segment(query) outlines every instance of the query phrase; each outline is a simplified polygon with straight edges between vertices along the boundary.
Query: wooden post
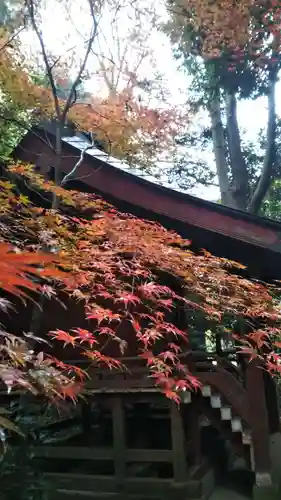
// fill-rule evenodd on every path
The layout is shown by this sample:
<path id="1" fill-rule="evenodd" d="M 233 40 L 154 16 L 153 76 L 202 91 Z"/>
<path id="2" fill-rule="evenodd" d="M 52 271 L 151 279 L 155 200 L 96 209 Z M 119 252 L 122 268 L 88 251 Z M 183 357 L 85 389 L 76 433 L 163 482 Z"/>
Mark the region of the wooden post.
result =
<path id="1" fill-rule="evenodd" d="M 201 453 L 201 439 L 200 416 L 200 411 L 201 407 L 200 402 L 197 395 L 193 399 L 191 406 L 190 404 L 188 410 L 190 412 L 189 421 L 190 424 L 188 440 L 190 442 L 191 437 L 191 444 L 190 444 L 192 451 L 192 457 L 193 465 L 196 466 L 200 465 L 202 460 Z"/>
<path id="2" fill-rule="evenodd" d="M 170 407 L 171 427 L 172 446 L 173 458 L 174 478 L 175 482 L 183 483 L 187 480 L 187 469 L 185 447 L 185 438 L 182 419 L 180 411 L 176 404 L 172 402 Z"/>
<path id="3" fill-rule="evenodd" d="M 92 402 L 90 398 L 89 398 L 85 400 L 82 400 L 81 404 L 81 408 L 82 426 L 83 440 L 85 439 L 86 444 L 92 438 L 91 431 L 91 404 Z"/>
<path id="4" fill-rule="evenodd" d="M 252 457 L 253 462 L 252 466 L 256 475 L 262 473 L 270 473 L 271 467 L 270 451 L 269 432 L 265 394 L 265 389 L 263 375 L 263 371 L 255 360 L 249 362 L 246 371 L 246 388 L 247 388 L 250 405 L 252 428 L 252 438 L 253 442 Z"/>
<path id="5" fill-rule="evenodd" d="M 277 388 L 276 383 L 272 376 L 268 373 L 264 371 L 263 375 L 264 379 L 265 389 L 265 395 L 268 414 L 269 431 L 273 434 L 274 433 L 280 432 L 280 421 L 279 404 Z"/>
<path id="6" fill-rule="evenodd" d="M 126 445 L 125 426 L 124 409 L 121 396 L 119 395 L 115 395 L 112 400 L 113 405 L 112 408 L 113 432 L 114 459 L 114 465 L 115 473 L 117 484 L 122 485 L 124 481 L 126 474 Z"/>

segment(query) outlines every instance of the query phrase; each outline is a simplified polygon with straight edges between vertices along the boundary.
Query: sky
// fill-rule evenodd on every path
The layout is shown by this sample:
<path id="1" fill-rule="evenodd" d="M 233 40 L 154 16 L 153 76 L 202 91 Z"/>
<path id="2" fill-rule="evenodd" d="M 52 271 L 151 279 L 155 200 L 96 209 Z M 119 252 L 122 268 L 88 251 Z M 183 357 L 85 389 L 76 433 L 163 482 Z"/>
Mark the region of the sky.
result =
<path id="1" fill-rule="evenodd" d="M 89 35 L 91 26 L 87 8 L 87 0 L 60 0 L 47 0 L 46 9 L 43 15 L 43 36 L 49 51 L 59 54 L 64 53 L 69 57 L 73 54 L 73 61 L 83 54 L 85 49 L 85 41 Z M 166 36 L 155 29 L 150 30 L 149 21 L 142 18 L 142 22 L 147 23 L 147 31 L 144 35 L 148 46 L 152 50 L 155 68 L 163 75 L 163 82 L 170 94 L 168 100 L 170 105 L 181 105 L 186 101 L 188 92 L 188 77 L 179 70 L 178 63 L 173 57 L 172 48 Z M 244 101 L 238 105 L 238 120 L 249 138 L 254 138 L 261 128 L 266 126 L 267 115 L 265 98 L 253 103 Z M 109 11 L 100 21 L 100 29 L 102 36 L 99 40 L 99 47 L 93 49 L 103 53 L 118 58 L 116 43 L 110 43 L 112 36 L 112 15 Z M 86 89 L 100 95 L 107 92 L 102 80 L 95 74 L 98 62 L 95 54 L 91 54 L 88 65 L 88 69 L 92 75 L 86 85 Z M 130 32 L 131 26 L 136 20 L 130 9 L 131 2 L 128 0 L 128 7 L 124 7 L 121 14 L 119 12 L 119 21 L 122 26 L 122 35 L 126 40 L 126 35 Z M 39 51 L 38 40 L 30 33 L 23 33 L 22 38 L 29 57 L 36 57 Z M 217 188 L 205 188 L 201 187 L 192 192 L 196 195 L 214 201 L 219 200 L 219 193 Z M 141 74 L 149 78 L 152 73 L 150 57 L 141 67 Z M 138 55 L 136 46 L 132 45 L 132 49 L 128 52 L 128 61 L 133 67 Z M 163 0 L 157 0 L 157 15 L 164 20 L 166 16 Z M 281 117 L 281 83 L 277 87 L 276 99 L 277 103 L 277 112 Z M 151 5 L 151 0 L 139 0 L 144 8 Z M 120 0 L 124 5 L 126 0 Z"/>
<path id="2" fill-rule="evenodd" d="M 75 47 L 77 53 L 84 54 L 85 48 L 84 41 L 88 39 L 92 23 L 88 13 L 87 0 L 64 1 L 54 0 L 47 0 L 43 21 L 43 36 L 49 50 L 59 54 L 67 51 L 70 55 L 75 52 L 67 49 Z M 177 62 L 173 59 L 171 46 L 166 36 L 155 29 L 151 30 L 147 22 L 147 43 L 152 50 L 155 59 L 157 63 L 157 70 L 162 72 L 172 94 L 172 103 L 184 103 L 187 81 L 186 77 L 177 70 Z M 99 30 L 103 35 L 99 40 L 99 50 L 94 44 L 94 51 L 104 52 L 110 57 L 112 53 L 114 60 L 118 61 L 117 51 L 113 42 L 110 46 L 109 40 L 112 35 L 111 21 L 116 9 L 112 9 L 111 13 L 102 16 Z M 30 56 L 34 57 L 39 51 L 39 45 L 35 35 L 30 32 L 23 32 L 21 38 L 25 43 Z M 130 32 L 131 22 L 129 17 L 133 12 L 128 9 L 126 14 L 126 0 L 119 0 L 125 5 L 120 15 L 122 26 L 121 35 L 126 41 L 126 35 Z M 100 79 L 95 75 L 87 84 L 87 90 L 104 92 L 105 88 L 100 87 Z M 158 16 L 158 22 L 160 18 L 165 19 L 166 12 L 162 0 L 156 0 Z M 144 76 L 151 76 L 151 66 L 149 58 L 142 64 L 141 71 Z M 94 53 L 89 57 L 88 68 L 93 74 L 98 63 Z M 136 61 L 139 55 L 132 49 L 129 54 L 131 61 L 131 67 L 134 67 L 134 57 Z M 137 0 L 145 6 L 151 4 L 151 0 Z M 72 7 L 68 9 L 64 8 L 67 4 Z M 122 44 L 121 51 L 125 45 L 125 40 Z M 145 25 L 145 18 L 141 21 Z"/>

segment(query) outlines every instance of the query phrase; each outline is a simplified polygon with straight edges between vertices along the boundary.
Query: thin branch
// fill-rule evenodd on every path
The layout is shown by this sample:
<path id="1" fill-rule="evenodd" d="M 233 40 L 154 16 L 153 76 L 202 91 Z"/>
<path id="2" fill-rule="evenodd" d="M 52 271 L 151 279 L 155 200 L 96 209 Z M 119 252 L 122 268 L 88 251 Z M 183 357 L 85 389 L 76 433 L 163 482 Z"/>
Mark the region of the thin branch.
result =
<path id="1" fill-rule="evenodd" d="M 75 174 L 84 160 L 85 154 L 88 150 L 93 148 L 94 146 L 94 140 L 92 136 L 92 140 L 91 144 L 87 145 L 81 152 L 79 159 L 76 163 L 73 168 L 69 173 L 65 175 L 60 184 L 61 187 L 65 186 L 67 182 L 68 182 L 74 178 Z"/>
<path id="2" fill-rule="evenodd" d="M 109 44 L 107 39 L 103 32 L 101 31 L 99 34 L 99 36 L 103 38 L 104 43 L 105 41 L 105 45 L 106 45 L 109 52 L 110 59 L 112 59 L 113 63 L 113 64 L 117 64 L 114 61 L 114 57 Z M 101 49 L 102 51 L 101 47 L 99 39 L 98 40 L 98 44 L 101 52 Z M 103 55 L 102 57 L 104 57 Z"/>
<path id="3" fill-rule="evenodd" d="M 120 81 L 121 73 L 124 72 L 124 63 L 126 63 L 126 58 L 129 48 L 129 40 L 126 44 L 124 48 L 122 56 L 121 57 L 120 40 L 117 39 L 118 44 L 117 42 L 118 51 L 119 55 L 118 54 L 119 62 L 119 68 L 116 77 L 115 87 L 117 92 L 119 81 Z M 114 78 L 114 75 L 112 75 L 112 82 Z M 114 69 L 113 72 L 114 74 Z"/>
<path id="4" fill-rule="evenodd" d="M 61 113 L 57 91 L 50 63 L 49 62 L 45 45 L 42 34 L 39 29 L 35 19 L 34 6 L 34 0 L 26 0 L 26 3 L 30 17 L 32 26 L 36 34 L 39 41 L 44 62 L 47 73 L 51 87 L 54 101 L 56 114 L 58 119 L 61 119 Z"/>
<path id="5" fill-rule="evenodd" d="M 104 55 L 102 55 L 92 50 L 91 51 L 95 56 L 100 57 L 104 59 L 107 59 L 111 64 L 115 64 L 113 60 L 108 57 Z M 51 70 L 53 70 L 56 65 L 58 64 L 61 59 L 62 55 L 60 55 L 54 62 L 51 66 Z M 63 53 L 68 53 L 75 50 L 77 47 L 77 45 L 74 45 L 70 47 Z M 84 45 L 86 45 L 89 43 L 89 39 L 88 39 L 84 41 Z M 82 36 L 80 32 L 77 30 L 76 30 L 79 35 Z"/>
<path id="6" fill-rule="evenodd" d="M 97 55 L 97 58 L 101 69 L 103 74 L 103 78 L 106 85 L 109 91 L 110 92 L 111 92 L 113 88 L 113 84 L 112 80 L 111 78 L 111 82 L 107 74 L 107 70 L 105 65 L 103 61 L 100 57 L 101 56 Z"/>
<path id="7" fill-rule="evenodd" d="M 10 45 L 13 40 L 25 29 L 25 26 L 22 26 L 19 30 L 10 37 L 0 48 L 0 52 Z"/>
<path id="8" fill-rule="evenodd" d="M 81 181 L 90 177 L 94 174 L 99 171 L 104 167 L 102 166 L 100 166 L 100 167 L 94 170 L 93 171 L 91 174 L 88 174 L 83 176 L 77 177 L 76 175 L 75 180 L 76 181 Z"/>
<path id="9" fill-rule="evenodd" d="M 93 26 L 91 32 L 88 42 L 85 54 L 80 68 L 71 88 L 63 110 L 62 117 L 63 123 L 65 119 L 68 112 L 70 108 L 73 104 L 73 100 L 75 97 L 76 90 L 81 80 L 84 71 L 94 42 L 97 35 L 98 27 L 98 21 L 97 21 L 92 0 L 88 0 L 90 11 L 92 18 L 93 22 Z"/>

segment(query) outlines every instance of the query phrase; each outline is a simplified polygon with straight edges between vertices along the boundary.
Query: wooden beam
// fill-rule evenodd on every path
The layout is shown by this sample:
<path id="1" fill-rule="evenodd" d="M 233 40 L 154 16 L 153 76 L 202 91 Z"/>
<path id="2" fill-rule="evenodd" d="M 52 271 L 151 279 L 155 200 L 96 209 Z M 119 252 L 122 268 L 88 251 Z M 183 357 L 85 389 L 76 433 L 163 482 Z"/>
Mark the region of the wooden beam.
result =
<path id="1" fill-rule="evenodd" d="M 90 460 L 114 460 L 114 449 L 103 447 L 90 447 L 56 446 L 35 446 L 34 453 L 35 458 L 59 459 Z M 173 455 L 172 450 L 144 449 L 125 449 L 125 460 L 129 462 L 172 462 Z"/>
<path id="2" fill-rule="evenodd" d="M 173 457 L 172 450 L 145 449 L 126 449 L 126 460 L 129 462 L 172 462 Z"/>
<path id="3" fill-rule="evenodd" d="M 34 456 L 37 458 L 60 459 L 65 459 L 72 460 L 70 459 L 89 460 L 113 460 L 114 456 L 114 451 L 110 448 L 100 447 L 96 447 L 62 446 L 43 446 L 34 446 Z"/>
<path id="4" fill-rule="evenodd" d="M 188 480 L 180 487 L 174 487 L 174 483 L 171 479 L 149 478 L 127 478 L 124 482 L 124 489 L 120 496 L 126 500 L 156 497 L 167 500 L 174 498 L 180 499 L 195 498 L 200 498 L 199 494 L 201 490 L 200 481 L 194 480 Z M 84 492 L 84 498 L 86 498 L 85 492 L 94 492 L 96 497 L 99 498 L 99 495 L 104 498 L 111 497 L 110 493 L 114 494 L 118 493 L 117 486 L 118 486 L 116 476 L 96 476 L 79 474 L 45 473 L 44 477 L 53 484 L 55 484 L 57 490 L 68 490 Z"/>

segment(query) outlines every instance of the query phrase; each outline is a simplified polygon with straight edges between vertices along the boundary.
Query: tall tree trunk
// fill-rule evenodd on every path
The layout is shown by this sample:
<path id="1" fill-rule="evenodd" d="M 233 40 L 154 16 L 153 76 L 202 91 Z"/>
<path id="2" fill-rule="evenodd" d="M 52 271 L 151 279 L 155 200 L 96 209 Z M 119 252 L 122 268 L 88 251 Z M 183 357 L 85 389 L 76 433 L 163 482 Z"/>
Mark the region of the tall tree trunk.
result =
<path id="1" fill-rule="evenodd" d="M 226 159 L 226 153 L 224 131 L 222 122 L 221 111 L 220 93 L 219 86 L 215 84 L 214 86 L 212 98 L 210 102 L 209 109 L 212 127 L 212 136 L 215 159 L 221 197 L 222 205 L 231 206 L 232 203 L 228 175 L 228 167 Z"/>
<path id="2" fill-rule="evenodd" d="M 228 147 L 230 156 L 230 160 L 232 177 L 231 191 L 233 202 L 233 207 L 244 211 L 247 209 L 247 205 L 249 193 L 249 182 L 247 169 L 241 149 L 241 143 L 239 129 L 237 119 L 237 100 L 234 92 L 228 92 L 225 97 L 227 126 L 228 142 Z"/>
<path id="3" fill-rule="evenodd" d="M 271 71 L 268 93 L 268 113 L 267 136 L 267 142 L 262 171 L 254 193 L 248 207 L 248 211 L 255 214 L 259 212 L 262 203 L 270 186 L 274 167 L 276 152 L 276 146 L 275 142 L 276 136 L 276 113 L 275 92 L 277 77 L 277 70 L 275 69 Z"/>

